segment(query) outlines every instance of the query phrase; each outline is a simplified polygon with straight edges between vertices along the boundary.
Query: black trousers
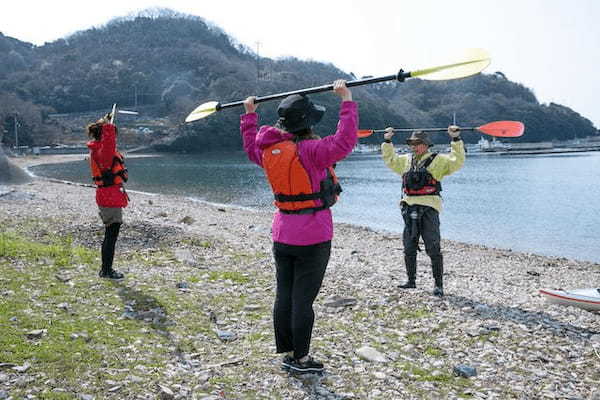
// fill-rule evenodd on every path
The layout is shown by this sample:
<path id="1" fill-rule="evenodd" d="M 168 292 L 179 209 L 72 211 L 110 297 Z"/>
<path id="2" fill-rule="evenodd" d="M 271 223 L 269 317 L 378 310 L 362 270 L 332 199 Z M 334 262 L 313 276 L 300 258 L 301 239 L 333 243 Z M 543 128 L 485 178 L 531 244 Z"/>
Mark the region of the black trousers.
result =
<path id="1" fill-rule="evenodd" d="M 293 351 L 296 359 L 302 358 L 309 353 L 310 344 L 314 320 L 313 303 L 320 289 L 330 256 L 331 250 L 331 241 L 308 246 L 295 246 L 274 242 L 273 250 L 276 266 L 277 284 L 276 297 L 273 311 L 275 336 L 277 352 L 280 353 Z"/>
<path id="2" fill-rule="evenodd" d="M 105 232 L 104 239 L 102 245 L 102 272 L 110 272 L 112 269 L 116 242 L 118 237 L 121 224 L 119 223 L 114 223 L 105 227 Z"/>
<path id="3" fill-rule="evenodd" d="M 414 282 L 416 278 L 416 259 L 419 237 L 423 238 L 426 252 L 431 259 L 432 271 L 436 286 L 443 287 L 443 258 L 440 245 L 441 241 L 439 215 L 438 211 L 431 207 L 419 205 L 415 205 L 409 206 L 403 203 L 402 210 L 402 214 L 405 224 L 403 233 L 404 255 L 408 280 Z"/>

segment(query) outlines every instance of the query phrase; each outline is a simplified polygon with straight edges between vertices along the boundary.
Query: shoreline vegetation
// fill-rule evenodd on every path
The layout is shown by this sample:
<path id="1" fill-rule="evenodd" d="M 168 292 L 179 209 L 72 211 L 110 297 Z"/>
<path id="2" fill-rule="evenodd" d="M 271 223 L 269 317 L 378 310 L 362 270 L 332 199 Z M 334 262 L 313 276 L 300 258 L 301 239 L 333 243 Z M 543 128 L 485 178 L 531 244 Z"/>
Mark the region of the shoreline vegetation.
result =
<path id="1" fill-rule="evenodd" d="M 91 186 L 69 185 L 38 178 L 30 183 L 3 187 L 0 196 L 0 398 L 81 399 L 388 399 L 558 399 L 600 399 L 600 315 L 577 308 L 549 304 L 538 294 L 539 289 L 596 287 L 600 285 L 600 264 L 531 254 L 443 240 L 446 297 L 439 299 L 432 296 L 433 281 L 428 256 L 418 254 L 417 289 L 400 291 L 396 286 L 405 280 L 401 236 L 344 224 L 336 224 L 331 259 L 315 309 L 316 317 L 311 353 L 326 364 L 325 376 L 291 376 L 280 369 L 280 357 L 274 353 L 271 309 L 274 298 L 274 268 L 271 256 L 270 228 L 272 213 L 197 202 L 178 196 L 133 192 L 117 247 L 115 267 L 127 275 L 122 282 L 105 281 L 97 277 L 102 230 Z M 20 167 L 73 160 L 84 155 L 11 158 Z"/>

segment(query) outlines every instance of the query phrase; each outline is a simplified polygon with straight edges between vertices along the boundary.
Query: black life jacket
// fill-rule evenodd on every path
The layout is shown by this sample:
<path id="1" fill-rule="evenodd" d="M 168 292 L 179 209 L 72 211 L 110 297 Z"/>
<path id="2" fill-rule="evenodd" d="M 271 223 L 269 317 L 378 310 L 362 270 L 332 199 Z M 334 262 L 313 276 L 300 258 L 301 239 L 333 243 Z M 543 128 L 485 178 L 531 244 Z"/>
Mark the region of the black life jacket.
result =
<path id="1" fill-rule="evenodd" d="M 437 155 L 437 153 L 432 153 L 430 157 L 419 163 L 417 163 L 414 156 L 411 161 L 411 165 L 408 171 L 402 175 L 402 185 L 403 193 L 409 196 L 439 195 L 442 190 L 441 182 L 434 179 L 427 169 Z"/>

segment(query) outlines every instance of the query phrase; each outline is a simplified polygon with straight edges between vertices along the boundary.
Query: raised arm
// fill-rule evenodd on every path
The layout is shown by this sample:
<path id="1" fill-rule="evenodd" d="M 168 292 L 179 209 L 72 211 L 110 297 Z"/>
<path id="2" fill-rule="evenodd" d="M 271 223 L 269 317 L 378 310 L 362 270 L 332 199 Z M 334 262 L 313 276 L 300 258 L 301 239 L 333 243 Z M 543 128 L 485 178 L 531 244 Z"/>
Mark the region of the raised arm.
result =
<path id="1" fill-rule="evenodd" d="M 430 166 L 429 171 L 436 180 L 440 180 L 445 176 L 449 175 L 459 170 L 464 165 L 465 159 L 465 154 L 464 143 L 460 137 L 460 127 L 452 125 L 448 127 L 448 135 L 452 138 L 451 145 L 451 149 L 450 153 L 439 155 Z"/>
<path id="2" fill-rule="evenodd" d="M 310 143 L 311 148 L 309 152 L 310 156 L 317 167 L 324 168 L 328 167 L 346 157 L 352 150 L 356 144 L 357 140 L 358 118 L 358 113 L 357 104 L 352 101 L 352 92 L 347 88 L 344 80 L 336 80 L 333 85 L 333 90 L 342 100 L 339 115 L 339 120 L 335 134 Z"/>
<path id="3" fill-rule="evenodd" d="M 395 151 L 391 140 L 394 134 L 394 129 L 390 127 L 391 128 L 386 128 L 384 135 L 384 143 L 381 144 L 382 156 L 385 165 L 393 171 L 401 175 L 407 171 L 410 164 L 410 159 L 408 155 L 398 156 Z"/>
<path id="4" fill-rule="evenodd" d="M 258 106 L 255 102 L 255 96 L 250 96 L 243 102 L 246 113 L 240 117 L 240 129 L 242 137 L 244 150 L 250 160 L 260 166 L 262 166 L 262 162 L 261 151 L 256 144 L 256 136 L 258 132 L 258 115 L 255 110 Z"/>
<path id="5" fill-rule="evenodd" d="M 96 160 L 101 170 L 106 170 L 111 168 L 112 166 L 114 155 L 116 151 L 116 129 L 115 125 L 108 123 L 104 123 L 101 128 L 102 130 L 100 142 L 101 143 Z"/>

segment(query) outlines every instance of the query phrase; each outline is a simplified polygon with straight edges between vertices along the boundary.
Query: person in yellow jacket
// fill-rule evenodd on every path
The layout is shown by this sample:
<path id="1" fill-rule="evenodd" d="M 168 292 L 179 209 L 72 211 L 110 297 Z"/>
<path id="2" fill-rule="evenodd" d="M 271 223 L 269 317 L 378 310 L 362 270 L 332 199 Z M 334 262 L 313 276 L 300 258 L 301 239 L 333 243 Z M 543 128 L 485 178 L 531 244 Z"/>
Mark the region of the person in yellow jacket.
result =
<path id="1" fill-rule="evenodd" d="M 465 159 L 465 153 L 464 144 L 460 137 L 460 127 L 451 124 L 448 128 L 448 134 L 452 139 L 450 153 L 440 154 L 429 152 L 429 148 L 432 144 L 426 132 L 414 131 L 406 142 L 410 146 L 412 154 L 400 155 L 395 153 L 391 140 L 394 134 L 394 128 L 386 128 L 384 135 L 384 141 L 381 145 L 383 161 L 391 170 L 402 176 L 402 197 L 400 204 L 402 215 L 405 223 L 403 237 L 405 265 L 408 278 L 407 282 L 398 287 L 405 289 L 416 288 L 416 259 L 419 237 L 423 238 L 426 252 L 431 259 L 432 273 L 435 281 L 434 296 L 443 297 L 443 259 L 440 242 L 439 214 L 442 210 L 441 181 L 444 177 L 457 171 L 463 166 Z"/>

